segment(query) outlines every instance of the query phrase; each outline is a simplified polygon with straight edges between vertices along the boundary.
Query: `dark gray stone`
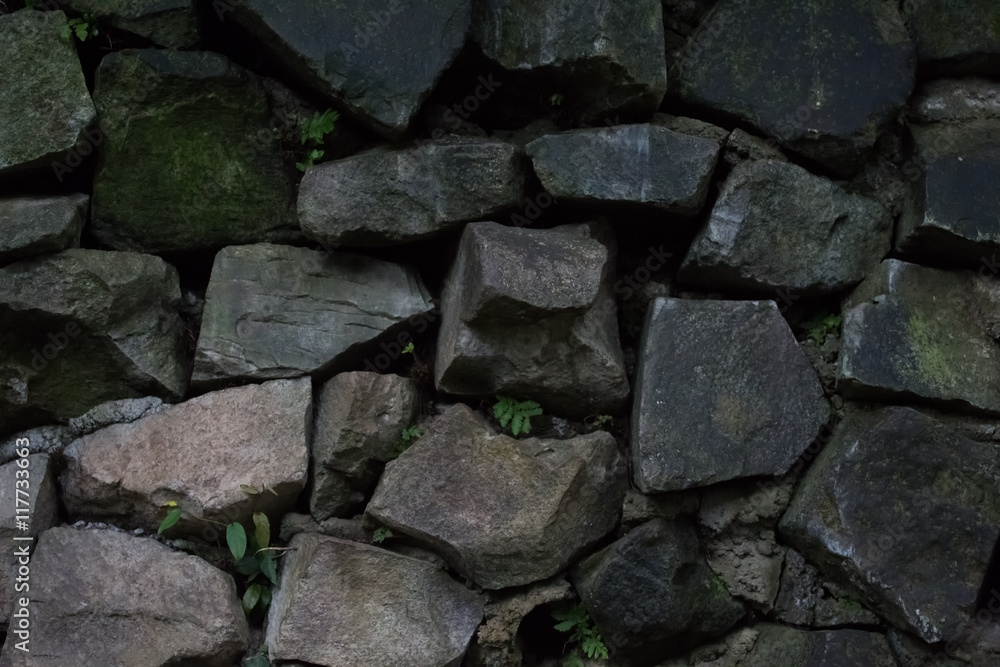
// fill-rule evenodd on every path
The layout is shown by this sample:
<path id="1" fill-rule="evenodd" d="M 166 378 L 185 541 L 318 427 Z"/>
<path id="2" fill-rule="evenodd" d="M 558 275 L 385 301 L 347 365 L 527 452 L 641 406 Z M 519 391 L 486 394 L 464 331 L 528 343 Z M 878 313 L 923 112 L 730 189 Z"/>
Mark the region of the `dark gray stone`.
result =
<path id="1" fill-rule="evenodd" d="M 101 403 L 114 399 L 153 396 L 176 400 L 186 393 L 189 367 L 183 351 L 183 327 L 176 310 L 180 295 L 177 271 L 161 259 L 146 255 L 70 248 L 60 254 L 20 261 L 0 270 L 0 429 L 13 430 L 75 417 Z"/>
<path id="2" fill-rule="evenodd" d="M 895 662 L 884 635 L 852 629 L 843 629 L 824 631 L 808 631 L 784 626 L 767 624 L 761 626 L 752 652 L 742 661 L 738 663 L 740 667 L 843 667 L 848 665 L 870 667 L 896 667 Z"/>
<path id="3" fill-rule="evenodd" d="M 365 497 L 373 490 L 384 465 L 399 453 L 402 431 L 413 424 L 419 409 L 419 395 L 413 380 L 394 375 L 365 372 L 341 373 L 324 384 L 318 395 L 316 420 L 312 444 L 312 488 L 310 496 L 310 513 L 319 522 L 334 516 L 348 517 L 362 510 Z"/>
<path id="4" fill-rule="evenodd" d="M 921 64 L 929 64 L 937 70 L 951 75 L 957 73 L 979 73 L 991 75 L 1000 74 L 1000 6 L 992 0 L 906 0 L 903 4 L 903 12 L 915 38 Z"/>
<path id="5" fill-rule="evenodd" d="M 64 158 L 66 154 L 87 141 L 86 133 L 97 118 L 73 41 L 61 40 L 60 31 L 68 24 L 62 11 L 43 12 L 29 9 L 0 16 L 0 105 L 0 176 L 48 167 Z"/>
<path id="6" fill-rule="evenodd" d="M 988 272 L 997 273 L 997 254 L 1000 249 L 1000 194 L 996 187 L 1000 174 L 1000 118 L 953 125 L 910 126 L 915 139 L 917 164 L 909 168 L 911 178 L 910 197 L 906 200 L 897 233 L 897 249 L 902 257 L 913 261 L 963 265 L 972 268 L 986 267 Z"/>
<path id="7" fill-rule="evenodd" d="M 127 31 L 145 38 L 162 47 L 177 49 L 193 49 L 199 42 L 198 25 L 194 0 L 59 0 L 61 4 L 78 13 L 91 16 L 101 24 Z M 211 4 L 213 14 L 219 8 L 228 5 L 221 2 Z"/>
<path id="8" fill-rule="evenodd" d="M 956 639 L 969 625 L 975 612 L 978 592 L 990 562 L 1000 521 L 1000 448 L 960 437 L 944 425 L 909 408 L 891 407 L 870 412 L 852 413 L 839 424 L 833 439 L 806 473 L 780 526 L 782 536 L 832 578 L 846 580 L 858 588 L 875 611 L 897 626 L 907 628 L 928 642 Z"/>
<path id="9" fill-rule="evenodd" d="M 614 663 L 629 667 L 641 667 L 656 664 L 666 656 L 681 653 L 706 640 L 723 634 L 739 621 L 744 613 L 743 606 L 731 597 L 722 581 L 713 575 L 700 552 L 696 530 L 690 524 L 656 519 L 633 530 L 626 536 L 579 563 L 572 572 L 572 582 L 609 648 Z"/>
<path id="10" fill-rule="evenodd" d="M 299 220 L 304 234 L 327 244 L 366 245 L 398 244 L 438 234 L 470 221 L 485 219 L 524 204 L 527 175 L 527 162 L 521 150 L 512 144 L 492 140 L 452 139 L 401 151 L 376 150 L 314 167 L 308 170 L 301 184 L 298 205 Z"/>
<path id="11" fill-rule="evenodd" d="M 401 136 L 445 69 L 450 65 L 464 44 L 470 21 L 470 0 L 387 0 L 377 3 L 354 0 L 239 0 L 230 4 L 232 11 L 228 17 L 240 24 L 296 78 L 346 108 L 360 121 L 388 139 Z"/>
<path id="12" fill-rule="evenodd" d="M 313 534 L 300 534 L 293 538 L 282 569 L 281 584 L 274 596 L 269 612 L 266 641 L 271 659 L 287 665 L 290 659 L 327 667 L 399 667 L 405 665 L 436 667 L 452 667 L 461 664 L 465 651 L 483 617 L 483 599 L 432 564 L 375 547 Z"/>
<path id="13" fill-rule="evenodd" d="M 1000 416 L 1000 348 L 996 339 L 1000 331 L 1000 283 L 982 278 L 971 272 L 949 272 L 886 259 L 846 300 L 843 307 L 842 346 L 837 373 L 837 389 L 849 398 L 887 400 L 917 400 L 934 405 Z"/>
<path id="14" fill-rule="evenodd" d="M 535 400 L 548 410 L 573 417 L 613 412 L 620 408 L 629 392 L 617 330 L 616 307 L 610 291 L 610 272 L 614 264 L 614 243 L 607 228 L 599 225 L 570 225 L 544 230 L 514 228 L 488 222 L 467 225 L 442 296 L 442 328 L 438 340 L 435 380 L 438 389 L 449 394 L 472 396 L 502 394 Z"/>
<path id="15" fill-rule="evenodd" d="M 331 368 L 348 359 L 357 360 L 372 344 L 392 338 L 410 319 L 431 311 L 430 298 L 415 270 L 400 265 L 345 253 L 328 253 L 301 248 L 269 244 L 227 247 L 217 254 L 206 296 L 206 305 L 195 358 L 193 381 L 201 386 L 216 385 L 232 379 L 253 380 L 293 377 Z"/>
<path id="16" fill-rule="evenodd" d="M 958 123 L 975 120 L 1000 119 L 1000 83 L 980 78 L 961 78 L 929 81 L 920 86 L 912 98 L 907 113 L 909 121 L 916 124 L 949 123 Z"/>
<path id="17" fill-rule="evenodd" d="M 485 0 L 473 6 L 472 38 L 482 49 L 484 54 L 507 70 L 550 78 L 566 96 L 562 106 L 583 121 L 602 124 L 618 113 L 639 118 L 647 117 L 658 108 L 666 90 L 666 70 L 662 10 L 659 0 L 583 0 L 574 3 L 540 4 L 531 0 Z"/>
<path id="18" fill-rule="evenodd" d="M 86 195 L 76 195 L 68 197 L 22 197 L 0 200 L 0 265 L 37 255 L 56 253 L 66 249 L 80 247 L 80 237 L 86 216 L 89 199 Z"/>
<path id="19" fill-rule="evenodd" d="M 96 238 L 115 249 L 154 252 L 220 248 L 224 245 L 300 239 L 294 211 L 296 173 L 293 156 L 281 148 L 271 127 L 279 124 L 271 112 L 267 93 L 259 78 L 216 53 L 154 50 L 131 50 L 111 53 L 102 60 L 97 74 L 94 97 L 104 134 L 92 205 L 92 226 Z"/>
<path id="20" fill-rule="evenodd" d="M 818 570 L 794 549 L 787 549 L 781 576 L 779 592 L 774 604 L 773 619 L 790 625 L 821 628 L 830 628 L 865 625 L 874 627 L 883 623 L 878 617 L 858 602 L 860 596 L 849 587 L 834 583 L 821 576 Z"/>
<path id="21" fill-rule="evenodd" d="M 704 301 L 658 298 L 651 305 L 642 337 L 632 421 L 632 467 L 635 485 L 644 493 L 684 489 L 742 477 L 784 474 L 815 438 L 830 413 L 820 383 L 774 301 Z"/>
<path id="22" fill-rule="evenodd" d="M 813 296 L 842 290 L 859 282 L 876 266 L 890 249 L 893 220 L 891 214 L 874 200 L 847 192 L 831 181 L 814 175 L 794 164 L 767 160 L 742 163 L 736 166 L 722 188 L 707 225 L 694 240 L 681 268 L 679 279 L 708 290 L 729 289 L 773 296 L 777 292 L 793 293 L 798 296 Z"/>
<path id="23" fill-rule="evenodd" d="M 176 551 L 149 538 L 135 537 L 109 530 L 79 530 L 61 527 L 43 532 L 31 561 L 31 622 L 30 653 L 16 650 L 14 640 L 5 643 L 0 663 L 4 667 L 64 667 L 68 665 L 164 665 L 178 664 L 214 666 L 231 665 L 238 661 L 249 644 L 249 632 L 232 577 L 199 558 Z"/>
<path id="24" fill-rule="evenodd" d="M 841 174 L 853 173 L 873 146 L 880 128 L 893 118 L 913 89 L 916 64 L 915 48 L 896 7 L 892 3 L 857 0 L 834 2 L 827 0 L 720 0 L 679 55 L 672 84 L 683 101 L 724 113 L 751 124 L 794 151 Z"/>
<path id="25" fill-rule="evenodd" d="M 643 124 L 579 130 L 541 137 L 529 144 L 526 149 L 544 188 L 561 203 L 593 205 L 632 205 L 657 211 L 687 215 L 695 215 L 704 203 L 720 149 L 718 141 L 678 133 L 656 125 Z"/>
<path id="26" fill-rule="evenodd" d="M 451 567 L 484 588 L 497 589 L 523 585 L 549 577 L 562 570 L 615 528 L 627 486 L 625 465 L 613 437 L 604 430 L 567 440 L 517 439 L 491 433 L 465 404 L 457 404 L 431 423 L 424 435 L 387 466 L 366 512 L 366 516 L 444 557 Z"/>

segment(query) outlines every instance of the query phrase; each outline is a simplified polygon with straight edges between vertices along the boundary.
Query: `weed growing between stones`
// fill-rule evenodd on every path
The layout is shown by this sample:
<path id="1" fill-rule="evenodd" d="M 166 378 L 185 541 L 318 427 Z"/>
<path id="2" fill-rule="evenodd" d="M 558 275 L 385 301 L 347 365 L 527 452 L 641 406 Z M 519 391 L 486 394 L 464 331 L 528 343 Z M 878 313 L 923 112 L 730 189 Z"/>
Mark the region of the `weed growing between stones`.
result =
<path id="1" fill-rule="evenodd" d="M 395 536 L 391 529 L 384 527 L 380 527 L 374 531 L 371 540 L 373 544 L 380 544 L 390 538 Z"/>
<path id="2" fill-rule="evenodd" d="M 807 332 L 809 337 L 818 345 L 822 345 L 825 341 L 827 336 L 831 334 L 835 334 L 839 329 L 843 321 L 842 315 L 827 314 L 829 315 L 819 315 L 801 325 Z"/>
<path id="3" fill-rule="evenodd" d="M 533 401 L 525 401 L 519 402 L 510 397 L 498 396 L 498 401 L 493 407 L 494 416 L 498 419 L 502 428 L 510 427 L 511 432 L 514 436 L 530 433 L 530 417 L 541 415 L 542 410 L 539 404 Z"/>
<path id="4" fill-rule="evenodd" d="M 80 42 L 84 42 L 93 37 L 97 37 L 100 34 L 92 14 L 87 14 L 82 18 L 73 18 L 68 20 L 67 24 L 61 27 L 60 32 L 60 36 L 63 41 L 69 42 L 72 36 L 75 36 Z"/>
<path id="5" fill-rule="evenodd" d="M 401 441 L 392 454 L 391 460 L 395 459 L 409 448 L 417 439 L 421 437 L 422 433 L 419 427 L 415 425 L 403 429 L 401 436 Z"/>
<path id="6" fill-rule="evenodd" d="M 302 162 L 296 163 L 296 167 L 303 172 L 314 164 L 316 160 L 322 158 L 326 152 L 321 147 L 327 134 L 332 133 L 336 122 L 339 118 L 339 114 L 331 109 L 328 109 L 322 113 L 318 112 L 310 119 L 304 119 L 301 125 L 301 142 L 305 148 L 306 154 Z"/>
<path id="7" fill-rule="evenodd" d="M 253 512 L 254 530 L 248 535 L 243 525 L 237 522 L 225 524 L 202 518 L 198 519 L 216 525 L 225 525 L 227 545 L 234 559 L 236 571 L 245 577 L 243 583 L 245 590 L 242 599 L 243 610 L 248 617 L 255 608 L 260 608 L 262 612 L 266 610 L 271 600 L 273 587 L 277 586 L 277 553 L 285 549 L 270 545 L 271 535 L 269 519 L 263 512 Z M 166 516 L 158 527 L 158 535 L 176 524 L 185 516 L 182 509 L 173 500 L 164 505 L 169 508 Z M 267 491 L 277 496 L 273 488 L 258 489 L 242 484 L 241 489 L 250 496 L 255 497 Z"/>
<path id="8" fill-rule="evenodd" d="M 592 659 L 608 659 L 608 650 L 601 635 L 597 629 L 582 603 L 573 604 L 567 603 L 553 608 L 552 613 L 553 618 L 558 622 L 554 627 L 558 632 L 571 633 L 567 641 L 567 645 L 573 644 L 573 647 L 563 662 L 563 667 L 584 667 L 583 656 Z"/>

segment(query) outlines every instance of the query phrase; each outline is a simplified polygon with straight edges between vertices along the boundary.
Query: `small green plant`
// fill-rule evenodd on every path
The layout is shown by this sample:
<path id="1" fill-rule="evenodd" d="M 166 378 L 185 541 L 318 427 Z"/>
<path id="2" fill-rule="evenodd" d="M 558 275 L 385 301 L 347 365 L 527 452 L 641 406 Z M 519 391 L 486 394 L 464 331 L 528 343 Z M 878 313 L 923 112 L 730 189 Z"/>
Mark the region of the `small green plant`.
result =
<path id="1" fill-rule="evenodd" d="M 402 354 L 415 354 L 415 347 L 413 342 L 409 342 L 402 350 Z"/>
<path id="2" fill-rule="evenodd" d="M 331 109 L 328 109 L 322 113 L 318 112 L 311 118 L 305 119 L 301 122 L 300 128 L 301 132 L 301 142 L 307 151 L 304 161 L 296 164 L 297 168 L 304 172 L 326 153 L 321 147 L 326 136 L 334 130 L 335 124 L 339 118 L 339 114 Z"/>
<path id="3" fill-rule="evenodd" d="M 400 442 L 392 453 L 391 459 L 394 460 L 409 448 L 413 443 L 415 441 L 421 437 L 422 433 L 419 427 L 415 425 L 403 429 Z"/>
<path id="4" fill-rule="evenodd" d="M 380 544 L 386 540 L 394 536 L 393 530 L 385 527 L 380 527 L 374 531 L 371 542 L 375 544 Z"/>
<path id="5" fill-rule="evenodd" d="M 271 600 L 273 587 L 277 585 L 277 553 L 285 549 L 270 546 L 270 524 L 266 515 L 256 511 L 252 516 L 254 530 L 249 536 L 242 524 L 236 522 L 225 524 L 227 545 L 234 558 L 236 571 L 244 576 L 246 587 L 242 601 L 244 611 L 248 616 L 259 604 L 262 610 L 267 608 Z M 173 526 L 184 516 L 183 511 L 174 500 L 163 504 L 169 510 L 157 529 L 159 534 Z M 272 486 L 259 489 L 246 485 L 241 485 L 241 490 L 252 496 L 257 496 L 267 491 L 277 495 Z M 217 522 L 205 519 L 200 519 L 208 523 L 216 524 Z"/>
<path id="6" fill-rule="evenodd" d="M 822 345 L 828 335 L 837 331 L 841 325 L 843 320 L 843 316 L 830 314 L 831 315 L 820 315 L 806 322 L 802 325 L 806 330 L 810 339 L 811 339 L 818 345 Z"/>
<path id="7" fill-rule="evenodd" d="M 557 107 L 561 106 L 564 100 L 564 96 L 561 94 L 553 94 L 548 98 L 549 105 L 553 107 Z"/>
<path id="8" fill-rule="evenodd" d="M 262 645 L 256 654 L 247 658 L 243 662 L 243 667 L 270 667 L 270 661 L 268 655 L 268 646 Z"/>
<path id="9" fill-rule="evenodd" d="M 514 436 L 530 433 L 530 417 L 541 415 L 542 410 L 539 404 L 533 401 L 525 401 L 519 402 L 512 398 L 503 396 L 497 396 L 498 400 L 493 407 L 494 414 L 503 428 L 507 428 L 509 423 L 511 432 Z"/>
<path id="10" fill-rule="evenodd" d="M 598 428 L 602 428 L 606 425 L 612 423 L 612 416 L 605 414 L 601 414 L 593 417 L 593 419 L 588 421 L 590 424 Z"/>
<path id="11" fill-rule="evenodd" d="M 65 25 L 61 26 L 60 31 L 60 36 L 63 41 L 68 42 L 74 34 L 79 41 L 83 42 L 92 37 L 99 36 L 99 31 L 95 24 L 91 14 L 85 14 L 83 18 L 75 18 L 69 19 Z"/>
<path id="12" fill-rule="evenodd" d="M 565 633 L 571 633 L 567 641 L 567 645 L 573 645 L 563 663 L 563 667 L 583 667 L 583 656 L 592 659 L 608 659 L 608 650 L 583 604 L 567 603 L 553 607 L 552 612 L 553 617 L 558 623 L 553 627 L 558 631 Z"/>

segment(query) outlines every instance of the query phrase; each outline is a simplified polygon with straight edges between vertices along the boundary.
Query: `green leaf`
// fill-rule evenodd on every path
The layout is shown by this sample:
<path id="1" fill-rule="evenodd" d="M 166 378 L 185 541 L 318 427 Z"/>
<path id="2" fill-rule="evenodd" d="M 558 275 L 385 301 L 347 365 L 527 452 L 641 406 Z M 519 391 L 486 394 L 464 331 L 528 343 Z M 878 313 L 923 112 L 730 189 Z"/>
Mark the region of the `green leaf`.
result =
<path id="1" fill-rule="evenodd" d="M 372 543 L 380 544 L 386 539 L 394 536 L 392 530 L 388 528 L 383 527 L 375 530 L 372 539 Z"/>
<path id="2" fill-rule="evenodd" d="M 226 535 L 227 543 L 236 561 L 240 561 L 243 557 L 246 551 L 247 541 L 246 533 L 242 525 L 238 523 L 231 523 L 227 526 Z"/>
<path id="3" fill-rule="evenodd" d="M 561 632 L 568 632 L 578 623 L 573 620 L 566 620 L 561 622 L 554 626 L 554 629 Z"/>
<path id="4" fill-rule="evenodd" d="M 513 416 L 511 427 L 512 433 L 516 436 L 520 434 L 524 420 L 521 414 L 519 412 Z"/>
<path id="5" fill-rule="evenodd" d="M 158 530 L 158 534 L 162 534 L 166 530 L 175 525 L 180 519 L 183 513 L 181 509 L 177 507 L 174 507 L 169 510 L 166 516 L 160 524 Z"/>
<path id="6" fill-rule="evenodd" d="M 262 587 L 261 598 L 261 602 L 265 607 L 269 605 L 271 601 L 272 597 L 272 589 L 266 586 Z"/>
<path id="7" fill-rule="evenodd" d="M 260 571 L 260 562 L 255 558 L 251 556 L 244 556 L 241 560 L 237 562 L 236 567 L 237 572 L 246 576 L 250 576 Z"/>
<path id="8" fill-rule="evenodd" d="M 578 654 L 575 652 L 565 658 L 563 665 L 563 667 L 585 667 L 584 663 Z"/>
<path id="9" fill-rule="evenodd" d="M 276 496 L 277 498 L 278 494 L 275 489 L 271 486 L 266 486 L 266 490 Z"/>
<path id="10" fill-rule="evenodd" d="M 593 634 L 584 638 L 581 645 L 586 655 L 590 658 L 602 658 L 606 659 L 608 655 L 607 649 L 602 640 L 600 634 Z"/>
<path id="11" fill-rule="evenodd" d="M 403 348 L 402 353 L 406 354 L 407 353 L 413 354 L 415 349 L 414 344 L 413 342 L 410 342 Z"/>
<path id="12" fill-rule="evenodd" d="M 77 38 L 81 41 L 85 41 L 88 37 L 88 29 L 86 24 L 78 24 L 75 28 L 75 33 Z"/>
<path id="13" fill-rule="evenodd" d="M 255 526 L 255 536 L 257 544 L 257 548 L 264 548 L 269 546 L 270 536 L 270 527 L 268 517 L 264 514 L 259 512 L 253 514 L 253 519 Z"/>
<path id="14" fill-rule="evenodd" d="M 265 552 L 262 554 L 263 558 L 259 559 L 260 569 L 263 574 L 275 585 L 278 584 L 276 568 L 276 560 L 270 556 L 271 552 Z"/>
<path id="15" fill-rule="evenodd" d="M 266 655 L 257 655 L 249 658 L 243 663 L 244 667 L 270 667 L 270 661 Z"/>
<path id="16" fill-rule="evenodd" d="M 258 584 L 254 584 L 249 586 L 244 594 L 242 602 L 245 613 L 249 614 L 252 609 L 256 606 L 261 596 L 261 586 Z"/>
<path id="17" fill-rule="evenodd" d="M 65 24 L 60 27 L 59 34 L 62 41 L 67 42 L 69 41 L 72 35 L 72 28 L 69 24 Z"/>
<path id="18" fill-rule="evenodd" d="M 241 483 L 240 488 L 245 494 L 253 496 L 262 493 L 257 488 L 248 485 L 242 484 Z"/>

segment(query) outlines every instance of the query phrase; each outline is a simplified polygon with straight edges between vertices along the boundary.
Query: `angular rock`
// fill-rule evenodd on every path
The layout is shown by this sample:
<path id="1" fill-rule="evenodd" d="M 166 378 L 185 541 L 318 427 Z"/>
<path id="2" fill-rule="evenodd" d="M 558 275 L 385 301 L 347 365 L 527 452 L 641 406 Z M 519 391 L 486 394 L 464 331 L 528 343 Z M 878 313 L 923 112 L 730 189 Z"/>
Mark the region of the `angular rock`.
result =
<path id="1" fill-rule="evenodd" d="M 92 16 L 103 25 L 109 25 L 145 38 L 162 47 L 176 49 L 194 48 L 199 42 L 198 25 L 194 0 L 61 0 L 62 4 L 79 13 Z M 217 11 L 224 5 L 213 5 L 213 10 Z"/>
<path id="2" fill-rule="evenodd" d="M 423 436 L 386 468 L 365 515 L 439 554 L 457 571 L 487 589 L 497 589 L 527 584 L 556 574 L 612 530 L 616 524 L 627 486 L 624 464 L 611 434 L 601 431 L 568 440 L 515 439 L 490 433 L 464 404 L 456 404 L 432 423 Z"/>
<path id="3" fill-rule="evenodd" d="M 910 196 L 905 202 L 897 233 L 896 245 L 902 257 L 916 261 L 963 265 L 972 268 L 984 266 L 995 274 L 997 254 L 1000 250 L 1000 195 L 995 186 L 1000 174 L 1000 118 L 954 125 L 911 126 L 916 146 L 916 159 L 920 164 L 908 170 L 911 177 Z"/>
<path id="4" fill-rule="evenodd" d="M 635 485 L 644 493 L 678 490 L 743 477 L 784 474 L 817 436 L 829 413 L 821 385 L 774 301 L 699 301 L 659 298 L 652 303 L 643 333 L 632 419 L 632 467 Z"/>
<path id="5" fill-rule="evenodd" d="M 996 340 L 1000 325 L 1000 286 L 993 281 L 980 279 L 973 272 L 948 272 L 886 259 L 850 296 L 843 304 L 842 346 L 837 377 L 837 389 L 847 397 L 882 400 L 905 399 L 1000 416 L 1000 348 Z"/>
<path id="6" fill-rule="evenodd" d="M 269 613 L 266 642 L 272 660 L 294 660 L 325 667 L 387 667 L 408 666 L 449 667 L 459 664 L 472 637 L 483 616 L 483 603 L 480 597 L 431 564 L 374 547 L 312 534 L 301 534 L 294 537 L 283 567 L 281 583 L 275 594 Z"/>
<path id="7" fill-rule="evenodd" d="M 666 65 L 661 0 L 591 0 L 553 5 L 524 0 L 486 0 L 473 5 L 472 37 L 486 56 L 510 71 L 524 72 L 551 80 L 566 97 L 564 105 L 571 113 L 585 121 L 603 124 L 606 118 L 619 113 L 637 117 L 648 116 L 658 108 L 666 90 Z"/>
<path id="8" fill-rule="evenodd" d="M 0 441 L 0 465 L 5 464 L 19 458 L 18 452 L 23 446 L 17 443 L 21 440 L 28 439 L 28 450 L 30 454 L 59 454 L 78 436 L 70 427 L 59 425 L 49 425 L 35 428 L 13 434 Z"/>
<path id="9" fill-rule="evenodd" d="M 312 399 L 311 380 L 304 378 L 244 386 L 206 394 L 131 423 L 114 425 L 78 439 L 65 450 L 66 469 L 60 477 L 64 503 L 72 516 L 106 519 L 118 525 L 155 530 L 165 515 L 164 504 L 173 500 L 186 515 L 175 530 L 198 534 L 212 542 L 218 531 L 202 519 L 222 523 L 249 522 L 255 510 L 277 516 L 289 510 L 306 484 Z M 271 487 L 274 491 L 251 497 L 240 488 L 245 485 L 260 490 Z"/>
<path id="10" fill-rule="evenodd" d="M 38 255 L 56 253 L 66 249 L 80 247 L 80 237 L 86 216 L 89 198 L 85 195 L 75 195 L 68 197 L 21 197 L 9 199 L 0 199 L 0 265 Z"/>
<path id="11" fill-rule="evenodd" d="M 940 71 L 950 74 L 961 73 L 979 73 L 994 75 L 1000 74 L 1000 6 L 991 0 L 966 0 L 960 3 L 949 0 L 906 0 L 902 5 L 903 11 L 915 39 L 921 64 L 930 64 Z"/>
<path id="12" fill-rule="evenodd" d="M 86 141 L 86 133 L 97 117 L 90 96 L 74 43 L 60 39 L 60 31 L 67 26 L 66 16 L 60 11 L 24 10 L 0 16 L 0 62 L 4 63 L 0 76 L 0 137 L 0 176 L 47 167 Z"/>
<path id="13" fill-rule="evenodd" d="M 262 82 L 254 75 L 215 53 L 154 50 L 130 50 L 108 54 L 98 68 L 94 97 L 106 139 L 101 144 L 100 164 L 95 179 L 92 213 L 93 234 L 102 242 L 116 249 L 155 252 L 219 248 L 226 245 L 295 239 L 299 234 L 294 212 L 296 172 L 293 157 L 282 149 L 271 126 L 277 124 Z"/>
<path id="14" fill-rule="evenodd" d="M 301 533 L 317 533 L 340 539 L 370 544 L 373 531 L 366 531 L 360 518 L 354 519 L 331 518 L 320 522 L 316 521 L 311 515 L 305 514 L 288 513 L 283 516 L 280 527 L 280 539 L 286 543 L 294 536 Z"/>
<path id="15" fill-rule="evenodd" d="M 431 143 L 401 151 L 376 150 L 316 166 L 308 170 L 302 181 L 298 202 L 299 221 L 305 234 L 327 244 L 365 245 L 398 244 L 438 234 L 466 222 L 485 219 L 517 206 L 523 206 L 527 179 L 526 161 L 521 150 L 512 144 L 491 140 L 458 139 Z"/>
<path id="16" fill-rule="evenodd" d="M 696 286 L 713 290 L 730 289 L 773 296 L 777 292 L 789 292 L 801 296 L 813 296 L 842 290 L 859 282 L 877 265 L 890 249 L 893 220 L 891 214 L 873 199 L 849 193 L 838 185 L 790 163 L 765 160 L 741 163 L 733 170 L 724 185 L 707 224 L 694 240 L 681 268 L 680 279 Z"/>
<path id="17" fill-rule="evenodd" d="M 826 628 L 866 625 L 874 627 L 882 624 L 881 619 L 858 602 L 860 595 L 851 588 L 836 584 L 821 576 L 817 569 L 805 560 L 803 556 L 793 549 L 786 549 L 784 567 L 781 573 L 780 589 L 774 604 L 773 618 L 783 623 L 799 626 Z"/>
<path id="18" fill-rule="evenodd" d="M 317 412 L 312 448 L 312 488 L 310 498 L 310 512 L 318 522 L 334 516 L 350 516 L 361 508 L 365 497 L 374 487 L 385 463 L 393 459 L 399 452 L 402 431 L 413 424 L 419 410 L 419 395 L 413 380 L 394 375 L 365 372 L 351 372 L 337 375 L 323 385 L 318 397 Z"/>
<path id="19" fill-rule="evenodd" d="M 572 601 L 575 597 L 569 582 L 563 578 L 556 579 L 535 585 L 525 590 L 503 596 L 491 597 L 485 608 L 485 620 L 478 630 L 475 643 L 470 649 L 469 663 L 484 667 L 504 667 L 523 664 L 522 642 L 518 634 L 524 620 L 535 609 L 547 604 Z"/>
<path id="20" fill-rule="evenodd" d="M 449 274 L 442 297 L 442 328 L 438 340 L 435 381 L 439 391 L 468 396 L 502 394 L 535 400 L 547 410 L 571 416 L 612 413 L 619 409 L 629 392 L 617 329 L 616 307 L 610 291 L 610 273 L 614 264 L 614 243 L 607 228 L 598 224 L 570 225 L 544 230 L 516 228 L 486 222 L 469 224 L 463 233 L 457 258 Z"/>
<path id="21" fill-rule="evenodd" d="M 146 255 L 78 249 L 71 249 L 55 255 L 25 260 L 0 269 L 0 429 L 13 430 L 74 417 L 107 400 L 154 395 L 174 401 L 187 391 L 188 364 L 184 356 L 183 327 L 176 310 L 180 295 L 177 271 L 161 259 Z"/>
<path id="22" fill-rule="evenodd" d="M 916 57 L 914 46 L 896 7 L 889 3 L 854 0 L 836 3 L 825 0 L 764 0 L 760 1 L 720 0 L 679 54 L 671 84 L 683 101 L 750 123 L 786 147 L 841 174 L 853 173 L 873 146 L 880 128 L 893 118 L 914 88 Z"/>
<path id="23" fill-rule="evenodd" d="M 656 664 L 666 656 L 681 653 L 706 640 L 723 634 L 743 617 L 743 607 L 731 597 L 722 582 L 711 573 L 700 552 L 696 530 L 689 524 L 656 519 L 632 531 L 626 536 L 579 563 L 572 572 L 572 581 L 591 617 L 607 642 L 615 664 L 638 667 Z"/>
<path id="24" fill-rule="evenodd" d="M 944 425 L 909 408 L 893 407 L 850 415 L 839 424 L 833 438 L 804 477 L 780 526 L 783 537 L 833 579 L 845 580 L 858 588 L 874 610 L 898 627 L 907 628 L 928 642 L 955 639 L 971 621 L 981 584 L 989 566 L 1000 523 L 1000 447 L 974 442 L 955 434 Z"/>
<path id="25" fill-rule="evenodd" d="M 730 593 L 735 597 L 749 602 L 756 608 L 764 612 L 770 611 L 778 594 L 785 549 L 777 544 L 772 529 L 762 528 L 738 527 L 732 530 L 709 537 L 705 543 L 706 560 L 712 571 L 719 576 Z"/>
<path id="26" fill-rule="evenodd" d="M 968 121 L 992 119 L 1000 119 L 1000 83 L 980 78 L 932 80 L 921 85 L 912 98 L 907 113 L 908 120 L 915 124 L 950 123 L 960 123 Z"/>
<path id="27" fill-rule="evenodd" d="M 896 663 L 884 635 L 852 629 L 844 629 L 811 632 L 784 626 L 766 624 L 761 626 L 753 651 L 740 663 L 740 667 L 773 667 L 779 665 L 783 667 L 842 667 L 846 665 L 863 665 L 867 667 L 895 667 Z"/>
<path id="28" fill-rule="evenodd" d="M 529 144 L 526 149 L 543 187 L 561 203 L 588 205 L 616 205 L 686 215 L 695 215 L 704 203 L 721 146 L 715 140 L 681 134 L 650 123 L 612 127 L 576 130 L 542 137 Z"/>
<path id="29" fill-rule="evenodd" d="M 0 523 L 0 539 L 9 546 L 7 558 L 0 562 L 0 628 L 6 628 L 15 608 L 15 600 L 22 596 L 15 588 L 18 574 L 18 559 L 11 554 L 21 545 L 29 545 L 26 541 L 15 541 L 15 538 L 35 537 L 58 522 L 57 491 L 52 461 L 48 454 L 34 454 L 21 459 L 26 461 L 26 466 L 21 466 L 18 460 L 0 466 L 0 502 L 8 509 Z M 22 440 L 21 447 L 27 449 L 28 443 Z M 28 527 L 19 526 L 18 521 L 24 521 Z"/>
<path id="30" fill-rule="evenodd" d="M 0 664 L 6 667 L 64 667 L 68 665 L 233 665 L 248 647 L 249 632 L 232 577 L 196 557 L 175 551 L 153 540 L 111 531 L 52 528 L 41 535 L 31 563 L 31 608 L 32 617 L 30 654 L 15 649 L 13 640 L 5 644 Z"/>
<path id="31" fill-rule="evenodd" d="M 672 521 L 683 515 L 692 515 L 698 513 L 699 501 L 697 491 L 650 495 L 644 495 L 630 488 L 627 493 L 624 501 L 620 529 L 622 535 L 655 518 L 661 518 Z"/>
<path id="32" fill-rule="evenodd" d="M 143 417 L 173 407 L 155 396 L 135 399 L 125 399 L 107 402 L 97 406 L 79 417 L 69 419 L 67 423 L 70 429 L 78 436 L 85 435 L 114 424 L 131 423 Z"/>
<path id="33" fill-rule="evenodd" d="M 293 377 L 331 368 L 336 364 L 359 357 L 373 344 L 396 336 L 407 320 L 429 312 L 433 306 L 417 272 L 408 267 L 355 255 L 268 244 L 228 247 L 216 254 L 194 364 L 193 382 L 207 387 L 235 379 L 242 381 Z"/>
<path id="34" fill-rule="evenodd" d="M 466 0 L 388 0 L 382 4 L 359 0 L 314 2 L 310 0 L 241 0 L 230 5 L 232 19 L 242 26 L 296 78 L 346 108 L 361 122 L 389 139 L 401 136 L 445 69 L 451 64 L 464 44 L 470 21 L 470 3 Z"/>

